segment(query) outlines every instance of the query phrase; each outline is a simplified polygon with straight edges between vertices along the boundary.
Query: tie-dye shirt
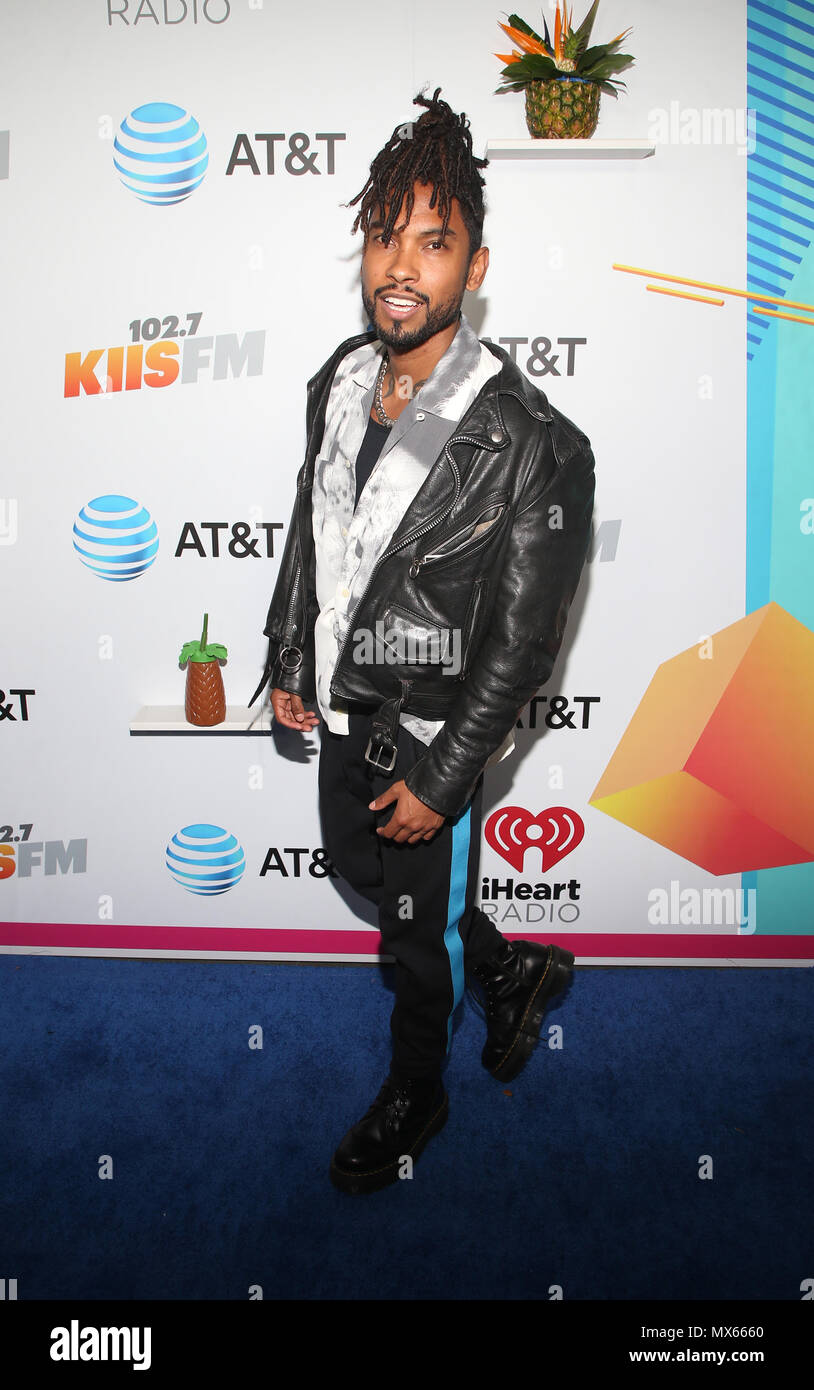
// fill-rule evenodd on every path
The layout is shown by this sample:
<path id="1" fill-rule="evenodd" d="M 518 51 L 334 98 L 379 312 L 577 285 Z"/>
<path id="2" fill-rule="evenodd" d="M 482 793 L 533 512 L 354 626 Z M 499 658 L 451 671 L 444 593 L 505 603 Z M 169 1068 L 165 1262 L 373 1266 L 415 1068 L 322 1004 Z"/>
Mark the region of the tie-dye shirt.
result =
<path id="1" fill-rule="evenodd" d="M 355 462 L 365 434 L 384 348 L 377 338 L 344 356 L 337 369 L 328 401 L 324 434 L 315 467 L 312 495 L 312 520 L 316 557 L 316 589 L 320 612 L 315 625 L 316 686 L 318 708 L 331 732 L 348 734 L 347 708 L 329 692 L 340 646 L 378 558 L 383 553 L 417 491 L 487 380 L 501 370 L 500 360 L 479 340 L 463 312 L 457 333 L 423 385 L 394 422 L 355 509 Z M 445 720 L 426 720 L 402 711 L 399 721 L 421 742 L 430 744 Z M 486 765 L 502 760 L 515 746 L 511 731 Z"/>

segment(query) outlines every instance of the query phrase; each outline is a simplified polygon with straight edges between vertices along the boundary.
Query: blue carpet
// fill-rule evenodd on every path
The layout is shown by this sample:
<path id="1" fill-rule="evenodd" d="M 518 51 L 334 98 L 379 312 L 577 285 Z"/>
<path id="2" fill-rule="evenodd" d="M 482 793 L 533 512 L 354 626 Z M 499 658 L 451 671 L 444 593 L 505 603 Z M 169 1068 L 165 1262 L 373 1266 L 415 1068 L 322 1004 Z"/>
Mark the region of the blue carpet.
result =
<path id="1" fill-rule="evenodd" d="M 484 1025 L 469 1003 L 460 1010 L 445 1084 L 450 1096 L 450 1121 L 416 1165 L 414 1177 L 370 1196 L 349 1197 L 333 1190 L 326 1173 L 335 1143 L 368 1106 L 387 1072 L 392 975 L 390 968 L 3 956 L 0 965 L 3 1004 L 0 1275 L 18 1280 L 18 1299 L 248 1299 L 257 1285 L 266 1299 L 550 1299 L 560 1288 L 566 1300 L 800 1300 L 800 1282 L 814 1275 L 811 1175 L 814 1121 L 810 1000 L 814 975 L 807 969 L 578 968 L 569 995 L 545 1017 L 543 1040 L 522 1074 L 507 1086 L 493 1080 L 479 1065 Z M 263 1028 L 263 1050 L 248 1047 L 254 1025 Z M 562 1049 L 547 1046 L 552 1026 L 562 1027 Z M 698 1178 L 703 1154 L 712 1158 L 712 1179 Z M 98 1177 L 104 1154 L 112 1160 L 112 1181 Z"/>

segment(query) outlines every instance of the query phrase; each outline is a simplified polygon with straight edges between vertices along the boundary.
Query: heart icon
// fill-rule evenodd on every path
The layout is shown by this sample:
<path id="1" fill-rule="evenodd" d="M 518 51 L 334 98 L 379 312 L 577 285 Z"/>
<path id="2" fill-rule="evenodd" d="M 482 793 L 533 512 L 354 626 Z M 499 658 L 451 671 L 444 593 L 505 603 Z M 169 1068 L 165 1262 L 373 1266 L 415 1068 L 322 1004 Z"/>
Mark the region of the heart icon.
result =
<path id="1" fill-rule="evenodd" d="M 542 871 L 546 872 L 579 845 L 584 835 L 584 823 L 579 815 L 572 809 L 560 806 L 550 807 L 533 816 L 525 807 L 509 806 L 500 808 L 489 816 L 483 831 L 489 845 L 508 861 L 517 872 L 523 873 L 525 853 L 531 847 L 539 848 L 542 856 Z"/>

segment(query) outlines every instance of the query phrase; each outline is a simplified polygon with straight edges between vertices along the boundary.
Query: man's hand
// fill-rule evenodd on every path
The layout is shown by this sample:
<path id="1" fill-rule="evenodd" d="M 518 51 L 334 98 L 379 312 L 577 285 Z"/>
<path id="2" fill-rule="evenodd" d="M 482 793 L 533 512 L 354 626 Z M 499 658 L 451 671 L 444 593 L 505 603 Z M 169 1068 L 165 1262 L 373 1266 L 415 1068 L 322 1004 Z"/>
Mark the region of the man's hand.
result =
<path id="1" fill-rule="evenodd" d="M 318 715 L 314 712 L 305 710 L 301 699 L 298 695 L 276 688 L 271 691 L 271 703 L 276 720 L 284 726 L 304 733 L 309 732 L 320 722 Z"/>
<path id="2" fill-rule="evenodd" d="M 377 827 L 377 835 L 392 839 L 399 843 L 417 843 L 422 840 L 430 840 L 444 822 L 445 817 L 432 810 L 409 790 L 403 779 L 396 782 L 368 805 L 370 809 L 381 810 L 394 800 L 398 802 L 386 825 Z"/>

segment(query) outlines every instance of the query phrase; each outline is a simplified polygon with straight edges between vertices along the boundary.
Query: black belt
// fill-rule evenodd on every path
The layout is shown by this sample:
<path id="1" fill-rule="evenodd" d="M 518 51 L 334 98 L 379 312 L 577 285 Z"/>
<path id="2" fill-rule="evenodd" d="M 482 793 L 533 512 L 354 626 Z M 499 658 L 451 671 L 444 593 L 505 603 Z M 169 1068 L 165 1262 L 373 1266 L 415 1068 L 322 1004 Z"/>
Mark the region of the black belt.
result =
<path id="1" fill-rule="evenodd" d="M 376 710 L 372 719 L 371 732 L 365 752 L 365 759 L 371 766 L 384 775 L 390 775 L 393 771 L 396 763 L 399 716 L 403 706 L 407 704 L 413 682 L 400 677 L 401 695 L 385 700 Z"/>

